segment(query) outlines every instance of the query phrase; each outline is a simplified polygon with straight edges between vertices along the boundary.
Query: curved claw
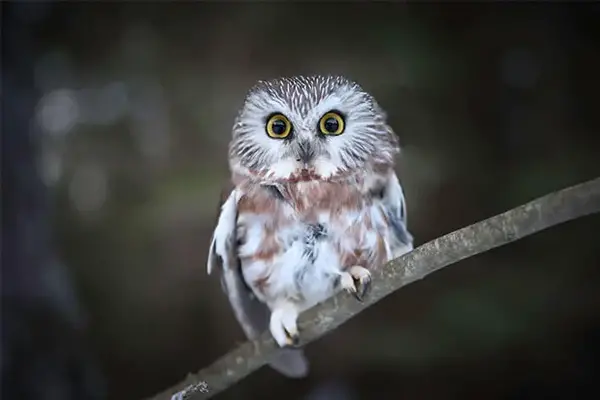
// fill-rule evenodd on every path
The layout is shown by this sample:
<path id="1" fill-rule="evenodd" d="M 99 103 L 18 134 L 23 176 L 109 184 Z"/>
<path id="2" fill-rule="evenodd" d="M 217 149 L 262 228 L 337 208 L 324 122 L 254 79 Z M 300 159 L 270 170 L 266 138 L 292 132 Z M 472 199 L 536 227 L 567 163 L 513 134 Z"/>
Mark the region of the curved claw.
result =
<path id="1" fill-rule="evenodd" d="M 298 315 L 298 309 L 292 304 L 283 304 L 273 310 L 270 320 L 270 331 L 275 340 L 280 347 L 296 347 L 299 343 L 299 335 L 296 322 Z"/>
<path id="2" fill-rule="evenodd" d="M 284 347 L 291 347 L 293 348 L 298 346 L 300 341 L 299 334 L 296 332 L 295 334 L 291 334 L 284 328 L 285 333 L 286 337 L 286 342 Z"/>
<path id="3" fill-rule="evenodd" d="M 358 301 L 363 302 L 371 287 L 371 274 L 366 268 L 359 266 L 353 266 L 341 275 L 341 285 L 344 289 L 355 297 Z"/>
<path id="4" fill-rule="evenodd" d="M 357 288 L 357 289 L 353 294 L 356 299 L 361 302 L 363 302 L 365 297 L 366 297 L 369 292 L 371 288 L 371 282 L 370 275 L 368 278 L 362 279 L 355 279 L 354 281 Z"/>

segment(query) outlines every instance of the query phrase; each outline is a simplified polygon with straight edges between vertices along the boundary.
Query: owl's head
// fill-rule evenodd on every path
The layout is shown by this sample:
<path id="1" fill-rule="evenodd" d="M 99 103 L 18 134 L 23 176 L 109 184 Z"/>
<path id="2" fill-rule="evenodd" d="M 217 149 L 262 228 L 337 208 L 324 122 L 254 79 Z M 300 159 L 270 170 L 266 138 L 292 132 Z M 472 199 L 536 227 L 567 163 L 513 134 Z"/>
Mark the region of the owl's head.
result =
<path id="1" fill-rule="evenodd" d="M 233 137 L 229 147 L 230 165 L 234 173 L 246 176 L 275 180 L 302 179 L 327 179 L 368 170 L 377 165 L 391 166 L 399 149 L 397 138 L 386 122 L 386 116 L 373 97 L 364 91 L 359 85 L 340 76 L 303 76 L 258 82 L 248 93 L 243 106 L 236 119 L 233 129 Z"/>

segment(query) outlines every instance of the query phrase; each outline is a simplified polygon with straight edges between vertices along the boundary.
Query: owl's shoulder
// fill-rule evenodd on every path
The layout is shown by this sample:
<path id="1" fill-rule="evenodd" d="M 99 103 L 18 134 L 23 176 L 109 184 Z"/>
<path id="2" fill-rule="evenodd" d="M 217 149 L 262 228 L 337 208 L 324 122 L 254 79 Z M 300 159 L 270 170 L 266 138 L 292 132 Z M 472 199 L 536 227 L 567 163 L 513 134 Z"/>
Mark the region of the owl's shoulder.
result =
<path id="1" fill-rule="evenodd" d="M 239 185 L 238 189 L 240 193 L 240 197 L 238 203 L 238 212 L 241 214 L 262 214 L 273 213 L 278 209 L 280 198 L 280 194 L 276 187 L 264 185 Z"/>

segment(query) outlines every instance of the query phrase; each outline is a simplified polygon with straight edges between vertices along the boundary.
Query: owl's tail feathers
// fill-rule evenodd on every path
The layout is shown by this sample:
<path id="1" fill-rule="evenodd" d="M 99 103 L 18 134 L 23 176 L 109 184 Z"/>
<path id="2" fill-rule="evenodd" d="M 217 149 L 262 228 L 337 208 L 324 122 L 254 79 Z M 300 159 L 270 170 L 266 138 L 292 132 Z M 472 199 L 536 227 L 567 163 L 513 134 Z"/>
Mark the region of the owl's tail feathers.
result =
<path id="1" fill-rule="evenodd" d="M 289 349 L 285 348 L 280 350 L 273 356 L 269 362 L 269 365 L 275 370 L 289 378 L 295 378 L 297 379 L 306 377 L 309 370 L 309 364 L 302 349 Z"/>

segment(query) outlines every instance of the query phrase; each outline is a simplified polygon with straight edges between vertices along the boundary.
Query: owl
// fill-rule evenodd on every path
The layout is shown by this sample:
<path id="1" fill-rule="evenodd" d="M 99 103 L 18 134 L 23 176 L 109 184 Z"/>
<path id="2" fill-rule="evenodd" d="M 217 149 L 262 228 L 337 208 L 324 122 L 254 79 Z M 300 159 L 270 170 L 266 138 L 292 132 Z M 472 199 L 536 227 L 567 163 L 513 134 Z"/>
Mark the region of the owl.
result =
<path id="1" fill-rule="evenodd" d="M 268 362 L 272 367 L 288 377 L 301 378 L 308 374 L 308 362 L 299 346 L 298 315 L 344 289 L 362 302 L 371 284 L 371 270 L 413 249 L 413 239 L 407 228 L 406 206 L 403 190 L 394 169 L 394 159 L 400 150 L 398 138 L 386 121 L 386 115 L 375 100 L 356 83 L 340 76 L 299 76 L 258 82 L 248 93 L 235 121 L 229 146 L 230 190 L 224 192 L 208 255 L 208 273 L 216 269 L 221 270 L 221 283 L 238 321 L 249 339 L 256 339 L 267 328 L 280 348 Z"/>

